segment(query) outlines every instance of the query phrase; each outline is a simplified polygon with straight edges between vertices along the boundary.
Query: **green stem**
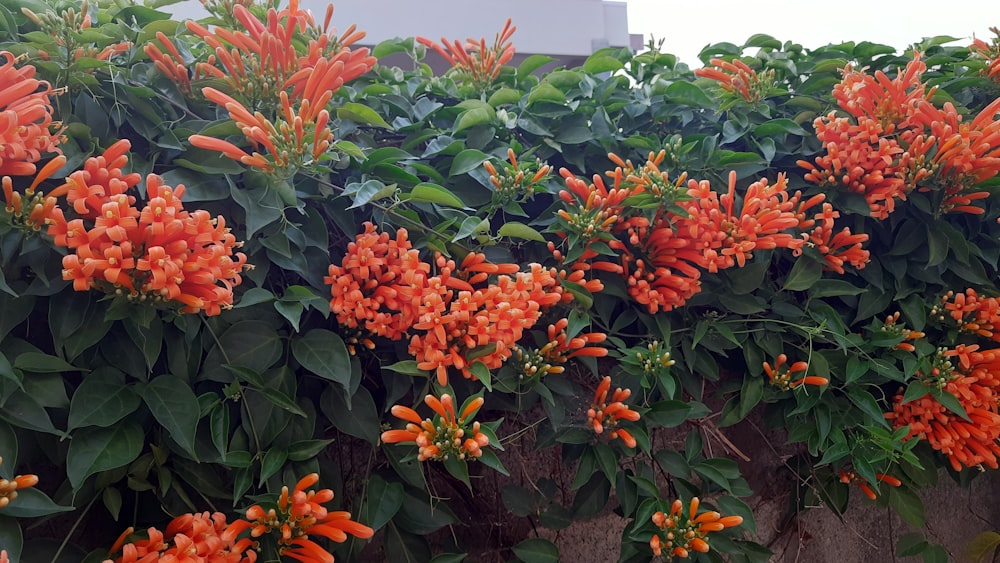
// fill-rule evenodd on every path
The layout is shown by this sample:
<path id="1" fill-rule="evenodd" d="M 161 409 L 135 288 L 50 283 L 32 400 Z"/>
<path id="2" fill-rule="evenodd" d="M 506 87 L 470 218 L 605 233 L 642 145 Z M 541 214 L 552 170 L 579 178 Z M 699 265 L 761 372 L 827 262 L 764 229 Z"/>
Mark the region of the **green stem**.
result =
<path id="1" fill-rule="evenodd" d="M 56 563 L 60 555 L 68 543 L 70 538 L 73 534 L 83 519 L 89 511 L 94 502 L 98 499 L 96 493 L 75 521 L 70 529 L 67 533 L 59 547 L 53 556 L 51 563 Z"/>

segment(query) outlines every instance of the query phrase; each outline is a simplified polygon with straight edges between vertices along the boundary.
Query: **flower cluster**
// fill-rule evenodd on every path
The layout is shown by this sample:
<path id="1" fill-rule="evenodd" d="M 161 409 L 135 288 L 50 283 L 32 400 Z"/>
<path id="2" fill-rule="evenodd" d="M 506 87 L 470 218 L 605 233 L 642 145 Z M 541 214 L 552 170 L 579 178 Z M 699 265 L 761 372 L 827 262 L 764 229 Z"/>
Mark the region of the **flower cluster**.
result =
<path id="1" fill-rule="evenodd" d="M 17 60 L 10 52 L 0 51 L 0 176 L 10 175 L 23 176 L 34 174 L 36 170 L 35 162 L 39 161 L 44 153 L 58 152 L 61 129 L 52 119 L 51 97 L 54 93 L 49 83 L 35 78 L 36 68 L 30 65 L 15 66 Z"/>
<path id="2" fill-rule="evenodd" d="M 808 362 L 798 361 L 786 367 L 788 357 L 784 354 L 779 354 L 775 359 L 775 364 L 772 368 L 769 362 L 763 362 L 763 368 L 770 381 L 770 383 L 781 390 L 789 390 L 805 385 L 825 386 L 829 383 L 829 379 L 818 376 L 804 376 L 809 367 Z"/>
<path id="3" fill-rule="evenodd" d="M 741 60 L 735 57 L 731 62 L 716 58 L 710 60 L 711 68 L 707 67 L 694 70 L 695 75 L 717 81 L 724 90 L 752 104 L 758 103 L 767 97 L 769 90 L 773 87 L 775 74 L 774 70 L 769 70 L 759 73 Z"/>
<path id="4" fill-rule="evenodd" d="M 485 37 L 479 40 L 467 39 L 465 44 L 458 40 L 450 41 L 442 36 L 441 46 L 429 39 L 417 36 L 417 41 L 433 50 L 451 64 L 453 71 L 460 80 L 467 82 L 477 89 L 484 90 L 493 85 L 499 75 L 501 68 L 514 57 L 515 49 L 510 39 L 516 29 L 508 18 L 502 30 L 496 35 L 492 46 L 487 46 Z"/>
<path id="5" fill-rule="evenodd" d="M 211 514 L 206 512 L 198 514 L 185 514 L 174 518 L 163 532 L 152 526 L 146 530 L 145 537 L 129 539 L 135 535 L 132 527 L 125 530 L 110 550 L 109 554 L 112 558 L 106 559 L 103 563 L 152 563 L 156 562 L 227 563 L 253 563 L 258 559 L 254 541 L 247 538 L 236 541 L 234 537 L 226 537 L 227 528 L 237 523 L 228 524 L 225 515 L 218 512 Z"/>
<path id="6" fill-rule="evenodd" d="M 621 274 L 626 280 L 628 294 L 652 313 L 676 309 L 701 290 L 700 277 L 703 269 L 713 273 L 736 266 L 743 267 L 755 251 L 785 248 L 798 255 L 809 245 L 826 260 L 827 269 L 842 272 L 844 263 L 863 268 L 869 256 L 861 247 L 868 235 L 853 235 L 847 229 L 834 233 L 834 220 L 839 216 L 828 203 L 810 217 L 811 209 L 824 201 L 822 194 L 803 201 L 800 191 L 790 196 L 783 174 L 773 183 L 765 179 L 752 183 L 739 199 L 736 192 L 736 173 L 730 173 L 728 191 L 720 196 L 707 181 L 688 180 L 684 174 L 674 181 L 658 168 L 667 153 L 650 154 L 642 169 L 612 154 L 608 156 L 618 167 L 606 173 L 613 183 L 609 188 L 603 177 L 595 175 L 590 185 L 563 168 L 567 189 L 559 192 L 563 206 L 552 229 L 566 240 L 569 250 L 556 256 L 569 262 L 573 271 L 599 270 Z"/>
<path id="7" fill-rule="evenodd" d="M 370 539 L 375 532 L 369 527 L 351 520 L 349 511 L 330 511 L 322 505 L 333 500 L 334 494 L 332 489 L 306 490 L 318 482 L 320 475 L 313 473 L 301 478 L 290 492 L 287 486 L 283 487 L 276 503 L 266 508 L 259 503 L 246 510 L 246 518 L 234 521 L 221 534 L 222 540 L 240 544 L 251 541 L 248 537 L 237 541 L 238 537 L 248 531 L 250 538 L 260 538 L 268 534 L 277 537 L 277 556 L 285 556 L 307 563 L 334 563 L 334 557 L 312 538 L 323 538 L 338 543 L 346 542 L 348 534 L 363 539 Z"/>
<path id="8" fill-rule="evenodd" d="M 914 352 L 915 348 L 913 344 L 907 341 L 916 340 L 925 337 L 925 333 L 921 331 L 916 331 L 906 328 L 899 322 L 900 312 L 897 311 L 886 318 L 880 330 L 884 333 L 902 337 L 903 341 L 895 345 L 894 348 L 908 352 Z"/>
<path id="9" fill-rule="evenodd" d="M 556 272 L 532 263 L 528 272 L 521 272 L 517 264 L 491 264 L 481 254 L 469 253 L 459 265 L 439 254 L 432 265 L 422 261 L 410 244 L 405 229 L 399 229 L 395 241 L 369 223 L 348 249 L 340 265 L 332 264 L 325 282 L 331 285 L 331 309 L 343 326 L 365 330 L 368 334 L 398 340 L 409 337 L 409 352 L 417 359 L 419 369 L 434 371 L 441 386 L 447 385 L 449 367 L 457 368 L 466 378 L 477 379 L 471 369 L 473 362 L 482 362 L 488 370 L 501 367 L 525 332 L 535 325 L 545 309 L 561 301 L 561 289 Z"/>
<path id="10" fill-rule="evenodd" d="M 31 474 L 26 475 L 17 475 L 11 480 L 0 478 L 0 509 L 5 507 L 18 496 L 18 490 L 22 490 L 33 487 L 40 481 L 37 475 Z M 2 464 L 2 458 L 0 458 L 0 464 Z"/>
<path id="11" fill-rule="evenodd" d="M 985 66 L 981 73 L 999 83 L 1000 83 L 1000 28 L 991 26 L 990 30 L 997 36 L 992 38 L 990 43 L 978 38 L 974 39 L 973 45 L 968 46 L 970 50 L 977 55 L 985 59 Z"/>
<path id="12" fill-rule="evenodd" d="M 635 448 L 637 444 L 635 439 L 627 430 L 619 427 L 620 420 L 625 420 L 634 422 L 639 420 L 640 413 L 629 408 L 624 402 L 632 394 L 630 389 L 616 388 L 609 398 L 611 382 L 610 376 L 605 376 L 596 389 L 592 403 L 587 412 L 587 425 L 594 431 L 597 436 L 607 436 L 610 440 L 621 439 L 624 444 L 630 448 Z"/>
<path id="13" fill-rule="evenodd" d="M 932 315 L 940 316 L 941 320 L 949 318 L 956 323 L 960 331 L 972 334 L 1000 342 L 1000 300 L 994 297 L 982 297 L 973 288 L 969 288 L 964 292 L 957 292 L 949 291 L 942 297 L 940 306 L 935 306 L 932 310 Z"/>
<path id="14" fill-rule="evenodd" d="M 480 422 L 471 420 L 485 402 L 481 396 L 468 399 L 462 407 L 457 415 L 453 399 L 449 394 L 442 394 L 439 399 L 433 395 L 427 395 L 423 402 L 435 412 L 433 418 L 424 419 L 413 409 L 400 405 L 393 406 L 391 410 L 393 415 L 408 423 L 405 429 L 387 430 L 381 434 L 382 443 L 415 443 L 418 447 L 418 461 L 456 459 L 461 460 L 481 458 L 483 448 L 489 445 L 489 437 L 482 432 Z"/>
<path id="15" fill-rule="evenodd" d="M 57 14 L 51 11 L 36 13 L 27 8 L 22 8 L 22 13 L 45 32 L 52 36 L 62 55 L 67 57 L 69 63 L 85 58 L 108 61 L 113 57 L 128 52 L 133 44 L 130 40 L 109 44 L 88 42 L 82 32 L 93 27 L 88 0 L 82 0 L 78 11 L 71 6 Z M 51 59 L 52 53 L 40 49 L 39 56 L 46 60 Z"/>
<path id="16" fill-rule="evenodd" d="M 63 279 L 73 281 L 74 290 L 85 291 L 94 288 L 138 302 L 177 305 L 182 312 L 216 315 L 232 304 L 234 287 L 240 284 L 246 256 L 233 250 L 240 245 L 226 227 L 224 217 L 213 218 L 205 210 L 185 211 L 181 202 L 185 188 L 165 186 L 160 177 L 150 174 L 146 179 L 147 201 L 142 208 L 137 207 L 136 198 L 127 192 L 143 179 L 136 173 L 125 174 L 129 141 L 121 140 L 112 145 L 101 155 L 87 159 L 83 168 L 70 174 L 62 184 L 47 194 L 43 218 L 56 245 L 70 250 L 63 260 Z M 65 196 L 75 218 L 67 219 L 55 198 Z"/>
<path id="17" fill-rule="evenodd" d="M 956 472 L 963 467 L 974 467 L 983 464 L 997 470 L 1000 453 L 1000 415 L 998 411 L 1000 392 L 1000 349 L 980 350 L 978 345 L 958 345 L 953 348 L 940 348 L 934 358 L 929 372 L 916 374 L 918 381 L 928 387 L 928 393 L 918 398 L 904 402 L 904 393 L 901 389 L 893 399 L 893 410 L 885 415 L 897 429 L 908 425 L 910 429 L 906 439 L 926 439 L 931 447 L 945 455 Z M 949 395 L 954 399 L 948 405 L 956 403 L 965 411 L 965 418 L 954 412 L 935 397 L 935 393 Z"/>
<path id="18" fill-rule="evenodd" d="M 724 516 L 714 511 L 708 511 L 698 514 L 700 502 L 698 497 L 693 497 L 690 503 L 688 512 L 684 510 L 683 503 L 678 499 L 673 502 L 669 514 L 659 511 L 655 512 L 651 518 L 653 524 L 657 529 L 650 540 L 650 546 L 655 557 L 666 555 L 686 559 L 692 551 L 707 553 L 710 549 L 708 534 L 742 524 L 743 520 L 741 516 Z"/>
<path id="19" fill-rule="evenodd" d="M 542 164 L 539 160 L 519 163 L 514 150 L 509 148 L 508 153 L 509 164 L 502 162 L 499 170 L 488 160 L 482 164 L 489 174 L 491 183 L 495 189 L 493 198 L 495 203 L 502 206 L 515 202 L 523 202 L 534 194 L 537 186 L 549 177 L 550 167 Z"/>
<path id="20" fill-rule="evenodd" d="M 877 500 L 877 494 L 869 487 L 869 483 L 865 478 L 858 475 L 853 471 L 842 469 L 839 475 L 840 481 L 845 484 L 852 484 L 856 486 L 871 500 Z M 876 473 L 875 476 L 877 480 L 893 487 L 897 487 L 901 486 L 901 482 L 898 478 L 882 473 Z"/>
<path id="21" fill-rule="evenodd" d="M 236 2 L 232 7 L 234 19 L 242 29 L 230 30 L 220 26 L 211 31 L 192 21 L 187 22 L 188 29 L 203 40 L 214 52 L 207 61 L 194 64 L 194 79 L 209 78 L 221 81 L 228 93 L 211 87 L 202 89 L 203 96 L 226 109 L 252 147 L 252 155 L 229 141 L 200 135 L 188 138 L 193 146 L 219 152 L 246 165 L 289 176 L 302 167 L 316 163 L 328 150 L 334 138 L 329 127 L 330 115 L 326 107 L 341 85 L 369 71 L 375 63 L 367 48 L 353 49 L 348 47 L 365 36 L 352 27 L 339 37 L 329 28 L 334 6 L 329 5 L 323 27 L 318 26 L 310 13 L 293 0 L 288 7 L 280 11 L 270 7 L 264 22 L 260 20 L 245 6 Z M 157 68 L 177 83 L 182 91 L 190 93 L 192 89 L 188 66 L 166 35 L 157 34 L 157 43 L 149 42 L 144 49 Z"/>
<path id="22" fill-rule="evenodd" d="M 1000 173 L 1000 123 L 994 119 L 1000 111 L 1000 100 L 989 105 L 967 123 L 949 101 L 940 109 L 929 101 L 934 92 L 933 87 L 929 92 L 920 78 L 926 67 L 918 55 L 892 80 L 879 70 L 872 74 L 846 67 L 842 81 L 834 88 L 833 96 L 850 117 L 839 117 L 833 112 L 814 121 L 817 136 L 827 151 L 813 162 L 799 161 L 799 165 L 807 170 L 806 179 L 822 186 L 839 187 L 865 196 L 873 217 L 883 219 L 893 212 L 897 201 L 905 200 L 912 191 L 933 192 L 939 212 L 983 213 L 982 208 L 971 204 L 989 194 L 974 187 Z"/>
<path id="23" fill-rule="evenodd" d="M 564 364 L 574 357 L 584 356 L 591 357 L 607 357 L 608 351 L 605 347 L 591 345 L 603 343 L 608 337 L 603 333 L 584 333 L 570 337 L 567 331 L 569 320 L 563 317 L 553 325 L 548 326 L 545 344 L 537 348 L 525 348 L 517 345 L 516 352 L 517 369 L 520 380 L 531 379 L 539 379 L 550 373 L 562 373 L 565 369 Z"/>

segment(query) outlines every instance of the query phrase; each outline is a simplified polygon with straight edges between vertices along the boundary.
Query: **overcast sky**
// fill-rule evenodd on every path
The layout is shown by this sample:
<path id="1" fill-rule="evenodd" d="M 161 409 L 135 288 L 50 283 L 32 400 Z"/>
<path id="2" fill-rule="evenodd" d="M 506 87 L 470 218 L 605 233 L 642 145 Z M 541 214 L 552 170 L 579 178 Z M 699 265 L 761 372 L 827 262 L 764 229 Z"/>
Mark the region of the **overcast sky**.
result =
<path id="1" fill-rule="evenodd" d="M 958 44 L 967 45 L 974 35 L 988 41 L 993 35 L 988 28 L 1000 25 L 1000 0 L 893 0 L 842 0 L 819 2 L 784 0 L 755 1 L 745 0 L 627 0 L 630 32 L 642 34 L 647 42 L 650 35 L 665 39 L 664 51 L 674 54 L 693 67 L 701 67 L 696 55 L 705 45 L 726 41 L 740 45 L 753 34 L 765 33 L 781 41 L 794 41 L 810 49 L 828 44 L 863 40 L 890 45 L 900 50 L 928 36 L 947 35 L 962 38 Z"/>

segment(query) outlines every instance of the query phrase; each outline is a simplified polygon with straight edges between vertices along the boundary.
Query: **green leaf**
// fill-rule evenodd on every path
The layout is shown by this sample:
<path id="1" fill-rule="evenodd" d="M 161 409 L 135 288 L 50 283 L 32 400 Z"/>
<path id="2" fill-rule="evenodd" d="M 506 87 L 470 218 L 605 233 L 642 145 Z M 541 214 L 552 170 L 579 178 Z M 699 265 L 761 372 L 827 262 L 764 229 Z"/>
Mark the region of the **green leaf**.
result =
<path id="1" fill-rule="evenodd" d="M 807 290 L 822 277 L 822 266 L 817 262 L 805 256 L 803 256 L 797 259 L 786 279 L 783 290 L 788 291 L 800 291 Z"/>
<path id="2" fill-rule="evenodd" d="M 400 194 L 400 200 L 422 203 L 434 203 L 456 208 L 466 208 L 465 204 L 453 193 L 440 185 L 428 182 L 423 182 L 418 184 L 408 193 L 404 193 Z"/>
<path id="3" fill-rule="evenodd" d="M 495 108 L 500 105 L 517 104 L 520 100 L 523 94 L 521 91 L 505 87 L 499 89 L 491 95 L 487 102 L 489 104 Z"/>
<path id="4" fill-rule="evenodd" d="M 70 483 L 77 490 L 87 477 L 95 473 L 124 466 L 135 460 L 141 452 L 145 443 L 143 430 L 139 425 L 132 422 L 125 422 L 110 428 L 84 428 L 74 434 L 67 453 L 66 470 Z"/>
<path id="5" fill-rule="evenodd" d="M 404 497 L 403 484 L 398 482 L 388 482 L 376 474 L 369 479 L 366 503 L 363 511 L 367 516 L 365 520 L 366 524 L 374 530 L 378 530 L 387 524 L 397 513 L 402 505 Z"/>
<path id="6" fill-rule="evenodd" d="M 284 466 L 288 456 L 287 451 L 282 448 L 271 447 L 265 454 L 261 462 L 261 472 L 258 487 L 261 487 L 270 477 L 274 475 Z"/>
<path id="7" fill-rule="evenodd" d="M 81 369 L 75 367 L 58 357 L 38 352 L 28 352 L 18 355 L 14 360 L 13 367 L 26 372 L 35 373 L 58 373 L 70 371 L 81 371 Z"/>
<path id="8" fill-rule="evenodd" d="M 517 238 L 542 242 L 546 242 L 544 236 L 532 227 L 519 222 L 515 222 L 511 221 L 506 223 L 499 228 L 497 232 L 498 235 L 504 237 Z"/>
<path id="9" fill-rule="evenodd" d="M 520 79 L 530 74 L 541 67 L 556 60 L 551 56 L 536 54 L 528 56 L 517 68 L 517 74 Z"/>
<path id="10" fill-rule="evenodd" d="M 454 133 L 457 133 L 475 126 L 489 124 L 495 119 L 495 111 L 489 104 L 484 106 L 468 109 L 459 114 L 455 122 Z"/>
<path id="11" fill-rule="evenodd" d="M 1000 533 L 992 531 L 984 531 L 977 535 L 970 541 L 967 551 L 969 559 L 974 563 L 984 563 L 995 554 L 997 549 L 1000 548 Z M 901 537 L 900 543 L 903 542 Z"/>
<path id="12" fill-rule="evenodd" d="M 488 221 L 477 216 L 470 216 L 465 219 L 460 226 L 458 231 L 451 241 L 456 242 L 464 239 L 475 233 L 480 232 L 488 231 L 490 226 L 489 221 Z"/>
<path id="13" fill-rule="evenodd" d="M 585 72 L 592 74 L 598 74 L 606 72 L 613 72 L 624 68 L 624 64 L 616 58 L 607 54 L 595 53 L 587 58 L 582 67 Z"/>
<path id="14" fill-rule="evenodd" d="M 11 562 L 18 563 L 22 554 L 22 549 L 23 539 L 20 525 L 15 518 L 3 515 L 0 515 L 0 545 L 2 549 L 6 549 Z"/>
<path id="15" fill-rule="evenodd" d="M 229 365 L 246 367 L 261 372 L 267 370 L 280 358 L 282 351 L 282 341 L 275 328 L 268 323 L 260 320 L 246 320 L 235 323 L 221 335 L 217 346 L 210 351 L 203 364 L 203 370 L 198 378 L 224 382 L 230 381 L 232 376 L 224 366 Z"/>
<path id="16" fill-rule="evenodd" d="M 527 104 L 530 106 L 540 102 L 546 102 L 556 104 L 564 104 L 566 101 L 566 96 L 559 88 L 548 82 L 541 82 L 531 89 L 527 97 Z"/>
<path id="17" fill-rule="evenodd" d="M 335 440 L 329 439 L 311 439 L 309 440 L 301 440 L 293 443 L 287 447 L 289 461 L 299 462 L 309 460 L 314 458 Z"/>
<path id="18" fill-rule="evenodd" d="M 557 546 L 550 541 L 542 538 L 530 538 L 519 543 L 511 548 L 515 555 L 522 561 L 526 563 L 558 563 L 560 554 Z"/>
<path id="19" fill-rule="evenodd" d="M 68 430 L 89 426 L 109 427 L 136 410 L 142 401 L 130 386 L 126 385 L 124 374 L 111 367 L 102 367 L 87 376 L 73 394 L 69 411 Z"/>
<path id="20" fill-rule="evenodd" d="M 429 563 L 464 563 L 467 553 L 456 554 L 452 553 L 447 553 L 438 555 L 431 559 Z"/>
<path id="21" fill-rule="evenodd" d="M 897 555 L 904 557 L 915 556 L 923 552 L 928 547 L 928 542 L 920 532 L 911 532 L 900 537 L 896 544 Z M 974 562 L 978 562 L 978 558 L 970 557 Z M 971 555 L 972 545 L 975 541 L 975 538 L 970 545 L 970 553 Z"/>
<path id="22" fill-rule="evenodd" d="M 201 413 L 196 396 L 187 381 L 175 375 L 166 374 L 155 377 L 140 390 L 143 399 L 158 422 L 162 425 L 169 435 L 181 448 L 195 459 L 197 459 L 194 449 L 195 436 Z"/>
<path id="23" fill-rule="evenodd" d="M 809 133 L 798 124 L 793 120 L 786 118 L 778 118 L 766 122 L 757 126 L 754 130 L 754 135 L 766 137 L 790 133 L 799 136 L 805 136 Z"/>
<path id="24" fill-rule="evenodd" d="M 350 386 L 352 370 L 350 360 L 350 356 L 346 346 L 339 335 L 329 330 L 316 328 L 311 330 L 299 337 L 292 340 L 291 348 L 294 357 L 305 369 L 325 379 L 339 383 L 347 390 Z"/>
<path id="25" fill-rule="evenodd" d="M 917 528 L 922 528 L 925 524 L 925 517 L 923 504 L 918 496 L 906 488 L 886 487 L 888 493 L 889 503 L 905 522 Z"/>
<path id="26" fill-rule="evenodd" d="M 491 157 L 485 153 L 476 149 L 464 149 L 453 159 L 449 173 L 449 176 L 455 176 L 467 173 L 473 170 L 480 168 L 483 163 Z"/>
<path id="27" fill-rule="evenodd" d="M 703 108 L 711 108 L 716 105 L 713 101 L 700 87 L 690 82 L 682 81 L 678 81 L 671 84 L 663 90 L 663 96 L 666 101 L 674 103 Z"/>
<path id="28" fill-rule="evenodd" d="M 853 388 L 848 391 L 847 395 L 850 401 L 856 406 L 869 418 L 869 422 L 873 422 L 888 429 L 889 425 L 884 416 L 884 411 L 879 406 L 876 400 L 871 393 L 859 388 Z"/>
<path id="29" fill-rule="evenodd" d="M 392 364 L 381 367 L 383 369 L 388 370 L 405 375 L 416 377 L 426 377 L 428 373 L 424 370 L 422 370 L 417 367 L 418 363 L 414 360 L 403 360 Z"/>
<path id="30" fill-rule="evenodd" d="M 348 102 L 336 109 L 336 114 L 338 118 L 352 121 L 359 124 L 383 128 L 392 130 L 394 128 L 382 118 L 376 111 L 369 107 L 359 103 L 353 102 Z"/>
<path id="31" fill-rule="evenodd" d="M 3 510 L 3 515 L 12 517 L 23 518 L 30 518 L 44 516 L 57 513 L 72 511 L 76 509 L 72 506 L 65 506 L 59 505 L 54 502 L 43 492 L 34 487 L 27 489 L 21 489 L 17 491 L 17 497 L 8 504 Z"/>

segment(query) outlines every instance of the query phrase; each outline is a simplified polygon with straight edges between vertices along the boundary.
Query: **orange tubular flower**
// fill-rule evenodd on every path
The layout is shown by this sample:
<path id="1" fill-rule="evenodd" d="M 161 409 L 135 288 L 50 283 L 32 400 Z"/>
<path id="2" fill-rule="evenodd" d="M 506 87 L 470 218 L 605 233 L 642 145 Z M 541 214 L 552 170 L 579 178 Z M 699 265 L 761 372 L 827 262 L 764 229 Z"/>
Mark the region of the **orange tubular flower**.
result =
<path id="1" fill-rule="evenodd" d="M 18 491 L 34 487 L 39 481 L 37 475 L 31 474 L 26 475 L 18 475 L 11 480 L 0 478 L 0 509 L 5 507 L 18 496 Z M 0 464 L 2 464 L 2 458 L 0 458 Z"/>
<path id="2" fill-rule="evenodd" d="M 840 482 L 847 484 L 852 484 L 856 486 L 871 500 L 877 500 L 877 495 L 869 486 L 868 481 L 864 478 L 858 475 L 854 472 L 843 469 L 840 472 Z M 898 478 L 882 473 L 876 473 L 876 479 L 892 487 L 899 487 L 902 483 Z"/>
<path id="3" fill-rule="evenodd" d="M 265 509 L 263 505 L 252 505 L 246 512 L 246 520 L 236 520 L 222 531 L 221 537 L 231 541 L 248 531 L 251 539 L 268 534 L 277 535 L 278 555 L 309 563 L 333 563 L 333 556 L 309 537 L 318 536 L 343 544 L 349 534 L 365 540 L 371 538 L 375 532 L 369 527 L 350 520 L 350 513 L 341 511 L 331 512 L 323 505 L 333 500 L 334 494 L 332 489 L 306 490 L 318 482 L 319 476 L 314 473 L 301 478 L 292 490 L 284 486 L 276 503 Z M 252 542 L 248 537 L 239 541 L 249 546 Z"/>
<path id="4" fill-rule="evenodd" d="M 482 164 L 490 176 L 491 183 L 495 189 L 494 201 L 501 205 L 513 202 L 519 202 L 524 201 L 531 197 L 539 184 L 548 178 L 551 167 L 537 159 L 533 162 L 528 162 L 524 167 L 520 166 L 513 149 L 508 148 L 508 159 L 511 164 L 501 163 L 500 171 L 488 160 Z"/>
<path id="5" fill-rule="evenodd" d="M 608 396 L 612 379 L 606 375 L 596 388 L 594 398 L 591 406 L 587 412 L 587 425 L 592 428 L 597 436 L 606 436 L 611 440 L 620 439 L 628 448 L 634 448 L 638 445 L 635 440 L 627 430 L 618 427 L 621 420 L 626 420 L 634 422 L 639 420 L 640 414 L 636 411 L 629 409 L 623 402 L 632 394 L 629 389 L 616 388 L 609 401 Z"/>
<path id="6" fill-rule="evenodd" d="M 980 297 L 973 288 L 969 288 L 964 293 L 948 292 L 941 298 L 941 306 L 935 306 L 932 312 L 932 316 L 942 315 L 946 311 L 949 318 L 955 321 L 960 331 L 991 339 L 996 342 L 1000 342 L 1000 300 L 994 297 Z"/>
<path id="7" fill-rule="evenodd" d="M 685 511 L 682 502 L 678 499 L 673 502 L 669 514 L 659 510 L 652 515 L 651 520 L 656 530 L 650 541 L 650 546 L 655 556 L 661 556 L 666 552 L 670 557 L 687 558 L 691 551 L 706 553 L 711 550 L 708 541 L 708 534 L 742 524 L 743 520 L 741 516 L 723 516 L 717 512 L 711 511 L 698 513 L 700 503 L 697 496 L 690 501 L 689 510 Z"/>
<path id="8" fill-rule="evenodd" d="M 136 197 L 125 193 L 142 179 L 139 174 L 124 174 L 122 169 L 127 165 L 128 141 L 122 140 L 112 145 L 100 156 L 89 158 L 82 169 L 69 175 L 64 183 L 48 193 L 46 202 L 65 196 L 77 218 L 68 220 L 57 206 L 47 212 L 44 204 L 39 212 L 56 244 L 72 251 L 63 258 L 63 279 L 74 281 L 74 290 L 81 291 L 97 288 L 112 294 L 124 294 L 128 299 L 153 304 L 169 304 L 186 313 L 204 312 L 214 316 L 232 305 L 234 287 L 241 283 L 247 256 L 235 250 L 241 245 L 226 227 L 224 217 L 212 218 L 205 210 L 185 211 L 181 202 L 185 186 L 167 187 L 159 176 L 151 174 L 146 177 L 147 204 L 141 209 L 136 206 Z"/>
<path id="9" fill-rule="evenodd" d="M 573 338 L 569 338 L 566 330 L 568 326 L 568 319 L 563 318 L 548 327 L 546 344 L 536 349 L 526 349 L 518 346 L 516 350 L 519 374 L 519 379 L 541 378 L 550 373 L 561 373 L 566 369 L 563 365 L 570 359 L 577 356 L 600 357 L 608 356 L 608 349 L 598 346 L 588 346 L 592 344 L 598 344 L 606 340 L 607 335 L 603 333 L 583 333 Z"/>
<path id="10" fill-rule="evenodd" d="M 763 362 L 763 368 L 771 383 L 773 385 L 782 390 L 787 390 L 794 389 L 803 385 L 825 386 L 830 382 L 827 378 L 816 376 L 804 376 L 793 380 L 793 374 L 803 373 L 807 371 L 809 366 L 806 362 L 802 361 L 795 362 L 785 369 L 783 369 L 787 361 L 787 356 L 784 354 L 779 354 L 775 360 L 775 364 L 773 369 L 769 362 Z"/>
<path id="11" fill-rule="evenodd" d="M 422 419 L 418 413 L 411 408 L 400 405 L 393 406 L 391 410 L 393 415 L 407 422 L 406 430 L 387 430 L 380 437 L 383 443 L 415 443 L 418 447 L 417 459 L 421 461 L 432 460 L 445 460 L 451 458 L 462 460 L 473 460 L 482 456 L 482 448 L 489 446 L 489 438 L 482 432 L 480 423 L 471 420 L 485 402 L 481 396 L 468 399 L 457 416 L 452 396 L 444 394 L 439 398 L 428 394 L 423 402 L 435 412 L 432 418 Z"/>
<path id="12" fill-rule="evenodd" d="M 903 341 L 893 347 L 908 352 L 913 352 L 915 349 L 914 345 L 907 341 L 921 339 L 926 335 L 920 331 L 914 331 L 903 327 L 899 322 L 900 312 L 897 311 L 886 318 L 881 329 L 882 332 L 903 337 Z"/>
<path id="13" fill-rule="evenodd" d="M 768 90 L 774 85 L 774 70 L 769 70 L 762 73 L 758 73 L 737 57 L 730 62 L 718 58 L 714 58 L 709 61 L 713 68 L 696 69 L 693 73 L 697 76 L 711 79 L 717 81 L 722 88 L 732 94 L 737 95 L 749 103 L 755 104 L 766 98 Z"/>
<path id="14" fill-rule="evenodd" d="M 929 387 L 953 395 L 966 412 L 968 419 L 955 414 L 943 405 L 930 393 L 914 400 L 903 402 L 904 394 L 902 388 L 893 399 L 893 410 L 884 416 L 893 422 L 894 429 L 909 425 L 910 431 L 905 439 L 926 439 L 931 446 L 947 457 L 953 469 L 959 471 L 964 467 L 986 466 L 995 469 L 1000 467 L 1000 416 L 997 398 L 1000 392 L 1000 349 L 980 350 L 978 345 L 959 345 L 952 349 L 940 349 L 934 358 L 930 372 L 917 374 L 918 380 Z"/>
<path id="15" fill-rule="evenodd" d="M 42 154 L 59 151 L 57 146 L 61 137 L 61 129 L 52 120 L 52 109 L 50 98 L 54 93 L 49 83 L 34 78 L 35 67 L 28 65 L 19 68 L 15 66 L 16 59 L 10 52 L 0 51 L 0 175 L 30 175 L 35 173 L 36 168 L 34 164 L 42 158 Z"/>
<path id="16" fill-rule="evenodd" d="M 980 73 L 991 78 L 1000 84 L 1000 28 L 992 27 L 989 29 L 997 36 L 992 38 L 990 44 L 980 39 L 975 38 L 973 44 L 968 47 L 973 53 L 985 60 L 985 66 Z"/>
<path id="17" fill-rule="evenodd" d="M 454 72 L 461 80 L 466 80 L 477 89 L 486 90 L 495 82 L 503 66 L 513 58 L 515 49 L 510 39 L 516 29 L 508 17 L 501 32 L 496 35 L 493 45 L 488 47 L 484 37 L 477 41 L 469 38 L 464 45 L 458 39 L 452 42 L 442 36 L 441 43 L 444 48 L 429 39 L 417 36 L 417 41 L 433 50 L 451 64 Z"/>
<path id="18" fill-rule="evenodd" d="M 227 537 L 226 531 L 242 519 L 228 525 L 225 514 L 217 512 L 212 514 L 205 513 L 184 514 L 171 521 L 163 533 L 153 527 L 147 530 L 147 537 L 129 542 L 125 542 L 133 533 L 133 529 L 129 528 L 122 534 L 110 550 L 110 554 L 121 553 L 117 558 L 105 560 L 105 563 L 141 563 L 157 561 L 214 561 L 229 563 L 254 563 L 257 559 L 254 542 L 248 539 L 235 540 L 235 536 Z"/>

